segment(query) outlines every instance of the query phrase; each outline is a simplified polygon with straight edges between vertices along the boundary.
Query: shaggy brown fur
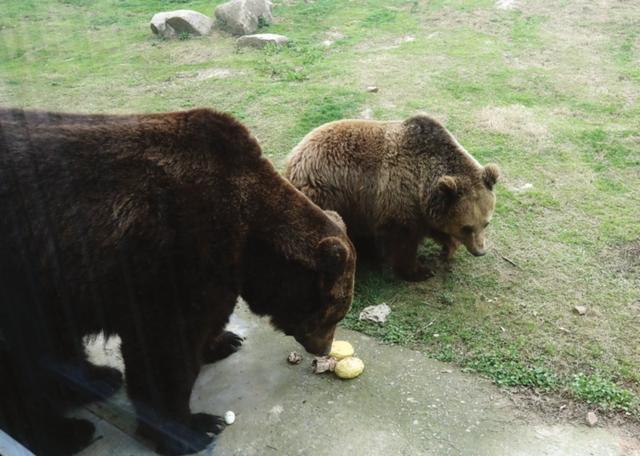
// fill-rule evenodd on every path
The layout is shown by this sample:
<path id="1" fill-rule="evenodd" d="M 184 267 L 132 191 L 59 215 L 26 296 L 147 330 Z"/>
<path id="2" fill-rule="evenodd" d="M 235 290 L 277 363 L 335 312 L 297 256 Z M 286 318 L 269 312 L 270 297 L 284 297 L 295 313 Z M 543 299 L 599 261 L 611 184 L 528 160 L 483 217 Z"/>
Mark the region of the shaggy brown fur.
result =
<path id="1" fill-rule="evenodd" d="M 137 116 L 89 116 L 0 110 L 0 426 L 39 454 L 56 455 L 71 454 L 90 443 L 94 429 L 90 421 L 62 418 L 63 401 L 70 389 L 84 394 L 83 400 L 99 399 L 115 391 L 122 379 L 113 369 L 93 367 L 84 358 L 82 336 L 102 331 L 121 335 L 128 393 L 136 409 L 140 433 L 156 442 L 158 451 L 167 454 L 189 453 L 205 448 L 224 425 L 219 417 L 190 411 L 188 399 L 202 363 L 221 359 L 237 350 L 242 339 L 223 330 L 240 294 L 254 312 L 270 316 L 275 327 L 296 338 L 310 353 L 323 354 L 329 350 L 336 324 L 347 312 L 352 298 L 355 257 L 353 247 L 342 227 L 277 174 L 245 127 L 229 116 L 208 110 Z"/>
<path id="2" fill-rule="evenodd" d="M 495 198 L 492 189 L 499 176 L 499 169 L 494 165 L 481 166 L 439 122 L 427 116 L 415 116 L 403 122 L 389 122 L 362 120 L 343 120 L 322 125 L 307 135 L 294 149 L 289 157 L 285 175 L 294 185 L 323 208 L 337 211 L 345 220 L 350 235 L 359 246 L 372 237 L 375 244 L 391 262 L 396 273 L 407 280 L 421 280 L 431 275 L 430 269 L 416 261 L 417 247 L 424 237 L 428 235 L 443 246 L 443 255 L 448 259 L 462 242 L 473 255 L 484 255 L 484 230 L 494 212 Z"/>

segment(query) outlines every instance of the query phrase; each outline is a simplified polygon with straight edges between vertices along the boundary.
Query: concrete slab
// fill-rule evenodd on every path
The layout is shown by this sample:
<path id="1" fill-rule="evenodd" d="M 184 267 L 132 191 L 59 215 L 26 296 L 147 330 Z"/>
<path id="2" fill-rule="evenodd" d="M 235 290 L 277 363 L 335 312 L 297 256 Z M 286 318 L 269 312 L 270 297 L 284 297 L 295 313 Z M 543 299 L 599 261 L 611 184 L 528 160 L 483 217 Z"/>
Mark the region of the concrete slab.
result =
<path id="1" fill-rule="evenodd" d="M 293 339 L 274 332 L 266 322 L 251 315 L 244 305 L 239 307 L 231 320 L 231 329 L 247 337 L 244 347 L 236 354 L 214 365 L 205 367 L 198 380 L 192 399 L 192 410 L 221 414 L 232 409 L 237 415 L 236 422 L 225 430 L 219 438 L 213 452 L 216 456 L 311 455 L 315 456 L 462 455 L 640 455 L 640 441 L 615 428 L 592 428 L 568 424 L 547 426 L 537 415 L 520 413 L 497 388 L 489 382 L 448 365 L 427 358 L 421 353 L 399 347 L 383 345 L 375 340 L 352 331 L 340 330 L 337 337 L 350 341 L 366 365 L 365 373 L 357 379 L 345 381 L 328 374 L 316 375 L 310 371 L 311 356 L 307 355 L 300 365 L 292 366 L 285 363 L 288 352 L 302 349 Z M 146 446 L 130 438 L 133 422 L 126 409 L 126 399 L 122 393 L 115 400 L 115 413 L 106 405 L 92 408 L 102 438 L 85 451 L 83 455 L 153 455 Z M 94 346 L 91 351 L 96 360 L 104 355 Z"/>

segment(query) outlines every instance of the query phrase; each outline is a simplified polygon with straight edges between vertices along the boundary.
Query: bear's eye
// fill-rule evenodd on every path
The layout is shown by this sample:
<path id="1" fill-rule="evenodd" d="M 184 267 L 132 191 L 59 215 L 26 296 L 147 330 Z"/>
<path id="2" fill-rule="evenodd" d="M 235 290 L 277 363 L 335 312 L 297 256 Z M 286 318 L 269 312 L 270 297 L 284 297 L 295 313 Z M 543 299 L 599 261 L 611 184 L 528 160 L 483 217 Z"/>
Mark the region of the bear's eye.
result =
<path id="1" fill-rule="evenodd" d="M 466 235 L 468 235 L 472 234 L 473 230 L 473 227 L 468 225 L 462 227 L 462 233 Z"/>

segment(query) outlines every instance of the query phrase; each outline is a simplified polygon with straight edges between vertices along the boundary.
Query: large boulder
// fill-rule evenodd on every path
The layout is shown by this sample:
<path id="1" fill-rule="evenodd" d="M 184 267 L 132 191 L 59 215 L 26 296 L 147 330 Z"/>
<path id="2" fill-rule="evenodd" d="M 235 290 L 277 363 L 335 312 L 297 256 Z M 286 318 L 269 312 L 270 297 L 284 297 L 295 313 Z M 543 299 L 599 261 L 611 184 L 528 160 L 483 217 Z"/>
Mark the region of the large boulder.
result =
<path id="1" fill-rule="evenodd" d="M 209 34 L 213 24 L 213 20 L 209 17 L 196 11 L 188 10 L 178 10 L 174 11 L 157 13 L 153 16 L 150 23 L 151 30 L 156 34 L 167 38 L 175 36 L 178 34 L 186 33 L 199 36 Z"/>
<path id="2" fill-rule="evenodd" d="M 166 18 L 172 13 L 166 12 L 162 12 L 154 15 L 150 22 L 150 27 L 153 33 L 162 37 L 166 38 L 170 38 L 176 35 L 175 30 L 171 27 L 166 24 Z"/>
<path id="3" fill-rule="evenodd" d="M 261 21 L 264 23 L 271 23 L 273 19 L 272 12 L 272 2 L 269 0 L 232 0 L 228 2 L 220 5 L 214 11 L 217 24 L 221 29 L 236 35 L 246 35 L 254 33 L 258 28 Z"/>
<path id="4" fill-rule="evenodd" d="M 263 34 L 257 34 L 241 36 L 241 37 L 237 39 L 237 45 L 240 47 L 245 47 L 262 48 L 269 44 L 279 46 L 287 44 L 289 40 L 286 36 L 275 34 L 265 33 Z"/>

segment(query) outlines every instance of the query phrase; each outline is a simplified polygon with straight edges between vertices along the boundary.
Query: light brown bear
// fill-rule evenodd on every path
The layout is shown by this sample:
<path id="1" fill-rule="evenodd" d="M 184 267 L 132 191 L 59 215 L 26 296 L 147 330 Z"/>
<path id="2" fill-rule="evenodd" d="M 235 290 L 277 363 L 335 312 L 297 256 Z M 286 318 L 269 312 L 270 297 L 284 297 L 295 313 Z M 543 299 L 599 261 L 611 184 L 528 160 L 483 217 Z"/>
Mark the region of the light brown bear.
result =
<path id="1" fill-rule="evenodd" d="M 495 206 L 494 186 L 499 176 L 499 168 L 492 164 L 481 166 L 439 122 L 425 115 L 418 115 L 402 121 L 342 120 L 325 124 L 310 132 L 293 150 L 288 159 L 285 175 L 294 185 L 322 208 L 337 211 L 344 219 L 350 235 L 358 248 L 373 240 L 377 252 L 390 261 L 395 273 L 402 278 L 411 281 L 423 280 L 432 275 L 430 269 L 417 259 L 417 250 L 424 237 L 430 237 L 442 246 L 442 255 L 449 260 L 461 243 L 475 256 L 485 255 L 485 229 L 491 220 Z"/>

